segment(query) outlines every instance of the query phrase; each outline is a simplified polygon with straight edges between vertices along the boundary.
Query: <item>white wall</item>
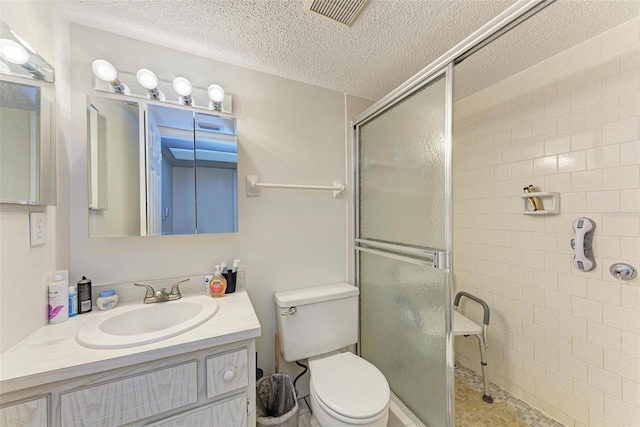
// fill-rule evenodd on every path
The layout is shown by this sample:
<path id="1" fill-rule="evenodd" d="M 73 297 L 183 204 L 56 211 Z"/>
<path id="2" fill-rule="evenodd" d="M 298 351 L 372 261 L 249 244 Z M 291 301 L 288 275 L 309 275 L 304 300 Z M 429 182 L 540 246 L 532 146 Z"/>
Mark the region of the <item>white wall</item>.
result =
<path id="1" fill-rule="evenodd" d="M 346 281 L 347 198 L 333 199 L 331 192 L 289 191 L 264 189 L 260 197 L 248 198 L 242 190 L 239 195 L 239 233 L 229 234 L 98 239 L 89 239 L 87 234 L 86 139 L 84 100 L 91 83 L 90 62 L 98 57 L 108 59 L 120 70 L 131 72 L 143 67 L 153 69 L 161 79 L 168 80 L 183 74 L 197 87 L 205 87 L 214 81 L 234 95 L 234 116 L 238 121 L 239 161 L 239 188 L 244 188 L 244 175 L 259 175 L 263 182 L 329 185 L 335 180 L 346 181 L 345 118 L 345 100 L 343 94 L 297 82 L 243 69 L 73 24 L 70 29 L 73 51 L 73 117 L 71 157 L 71 241 L 72 281 L 85 274 L 96 283 L 104 283 L 212 272 L 213 266 L 223 260 L 229 262 L 239 257 L 246 272 L 247 287 L 262 326 L 262 337 L 258 340 L 259 366 L 269 373 L 274 369 L 273 339 L 276 323 L 273 292 Z"/>
<path id="2" fill-rule="evenodd" d="M 640 18 L 636 18 L 455 104 L 454 115 L 454 276 L 456 291 L 465 290 L 486 300 L 492 309 L 488 359 L 492 381 L 569 426 L 626 426 L 640 425 L 640 278 L 629 282 L 617 282 L 607 271 L 612 263 L 626 261 L 640 269 L 640 143 L 639 139 L 640 65 Z M 596 222 L 594 245 L 597 268 L 590 272 L 581 272 L 572 267 L 572 222 L 583 215 Z M 561 214 L 556 216 L 523 216 L 522 188 L 531 184 L 541 190 L 561 193 Z M 458 337 L 456 341 L 456 362 L 479 370 L 477 340 Z"/>
<path id="3" fill-rule="evenodd" d="M 58 194 L 56 207 L 34 207 L 0 204 L 0 310 L 0 353 L 47 323 L 47 276 L 50 271 L 69 268 L 69 168 L 68 147 L 69 137 L 68 128 L 70 107 L 69 92 L 69 25 L 56 9 L 55 2 L 0 2 L 0 15 L 4 21 L 55 67 L 56 72 L 57 172 Z M 29 211 L 47 212 L 47 243 L 43 246 L 31 248 L 29 241 Z"/>

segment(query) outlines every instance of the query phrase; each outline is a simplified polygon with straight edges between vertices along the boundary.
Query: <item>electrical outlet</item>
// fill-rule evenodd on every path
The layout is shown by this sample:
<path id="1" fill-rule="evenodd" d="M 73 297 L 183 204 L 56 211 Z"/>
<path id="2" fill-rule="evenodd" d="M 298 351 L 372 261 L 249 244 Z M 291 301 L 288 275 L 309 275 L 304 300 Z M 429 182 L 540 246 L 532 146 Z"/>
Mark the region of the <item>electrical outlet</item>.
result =
<path id="1" fill-rule="evenodd" d="M 42 212 L 29 212 L 30 226 L 30 246 L 32 247 L 46 244 L 46 213 Z"/>

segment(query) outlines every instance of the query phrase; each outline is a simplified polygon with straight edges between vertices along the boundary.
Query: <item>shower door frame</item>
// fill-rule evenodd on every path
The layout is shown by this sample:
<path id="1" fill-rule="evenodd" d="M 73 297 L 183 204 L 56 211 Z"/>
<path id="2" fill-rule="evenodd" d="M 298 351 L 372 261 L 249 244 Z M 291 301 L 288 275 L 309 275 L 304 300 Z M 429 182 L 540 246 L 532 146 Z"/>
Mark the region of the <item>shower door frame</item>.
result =
<path id="1" fill-rule="evenodd" d="M 447 292 L 445 311 L 447 390 L 447 425 L 453 427 L 455 419 L 454 373 L 455 366 L 453 345 L 452 308 L 452 237 L 453 233 L 452 208 L 452 152 L 453 118 L 453 66 L 461 61 L 555 1 L 556 0 L 528 0 L 515 3 L 467 37 L 429 65 L 356 117 L 351 123 L 353 150 L 354 241 L 355 273 L 356 286 L 360 287 L 360 251 L 357 249 L 360 229 L 359 219 L 360 207 L 359 200 L 360 164 L 359 160 L 360 150 L 360 127 L 406 99 L 436 80 L 444 74 L 446 79 L 445 98 L 445 228 L 445 284 Z M 359 340 L 356 353 L 360 354 Z M 418 424 L 424 424 L 420 420 L 414 419 Z"/>

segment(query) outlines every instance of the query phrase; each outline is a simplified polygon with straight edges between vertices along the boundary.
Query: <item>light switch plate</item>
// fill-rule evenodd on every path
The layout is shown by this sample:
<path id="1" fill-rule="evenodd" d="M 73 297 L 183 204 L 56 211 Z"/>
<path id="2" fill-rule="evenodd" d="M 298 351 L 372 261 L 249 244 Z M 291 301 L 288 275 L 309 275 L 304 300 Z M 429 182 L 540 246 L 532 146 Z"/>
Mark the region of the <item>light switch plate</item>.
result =
<path id="1" fill-rule="evenodd" d="M 46 213 L 34 212 L 29 212 L 30 226 L 30 246 L 32 247 L 46 244 Z"/>

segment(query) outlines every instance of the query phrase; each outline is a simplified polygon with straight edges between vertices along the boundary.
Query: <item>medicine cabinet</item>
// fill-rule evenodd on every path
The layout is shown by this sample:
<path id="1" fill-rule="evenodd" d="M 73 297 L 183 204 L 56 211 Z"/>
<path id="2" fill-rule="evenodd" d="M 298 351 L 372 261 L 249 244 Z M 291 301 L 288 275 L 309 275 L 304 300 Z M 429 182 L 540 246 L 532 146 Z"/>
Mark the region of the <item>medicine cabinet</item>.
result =
<path id="1" fill-rule="evenodd" d="M 188 107 L 168 106 L 151 101 L 133 100 L 115 95 L 89 96 L 87 106 L 87 117 L 89 212 L 90 237 L 145 236 L 215 233 L 232 233 L 238 231 L 237 196 L 237 132 L 235 118 L 199 112 Z"/>
<path id="2" fill-rule="evenodd" d="M 3 75 L 0 79 L 0 203 L 35 205 L 56 205 L 56 165 L 54 127 L 54 103 L 55 91 L 52 84 L 34 80 L 30 81 Z"/>

